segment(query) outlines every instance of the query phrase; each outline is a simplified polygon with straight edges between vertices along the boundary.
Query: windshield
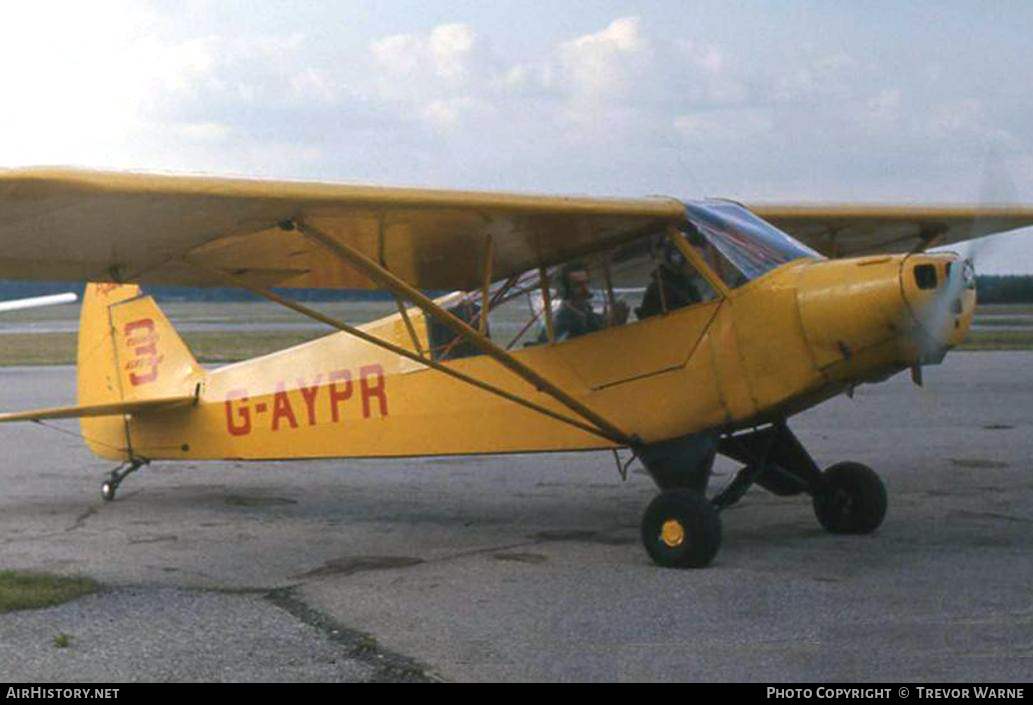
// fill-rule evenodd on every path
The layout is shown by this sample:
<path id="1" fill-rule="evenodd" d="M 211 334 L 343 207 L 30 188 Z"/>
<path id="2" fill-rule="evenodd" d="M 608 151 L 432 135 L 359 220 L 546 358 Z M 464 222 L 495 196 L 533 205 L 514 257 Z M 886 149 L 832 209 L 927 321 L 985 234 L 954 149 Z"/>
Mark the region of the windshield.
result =
<path id="1" fill-rule="evenodd" d="M 708 243 L 714 247 L 748 280 L 752 280 L 781 265 L 802 257 L 824 259 L 822 255 L 769 224 L 738 204 L 723 201 L 685 202 L 688 220 Z"/>

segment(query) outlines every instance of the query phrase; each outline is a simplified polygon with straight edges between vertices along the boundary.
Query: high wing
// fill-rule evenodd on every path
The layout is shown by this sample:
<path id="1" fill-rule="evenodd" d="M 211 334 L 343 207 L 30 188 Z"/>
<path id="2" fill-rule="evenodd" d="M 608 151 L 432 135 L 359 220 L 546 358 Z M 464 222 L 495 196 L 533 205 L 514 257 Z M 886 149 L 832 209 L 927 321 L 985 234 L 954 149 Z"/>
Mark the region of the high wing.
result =
<path id="1" fill-rule="evenodd" d="M 109 172 L 63 169 L 0 170 L 0 277 L 206 285 L 225 284 L 212 269 L 230 271 L 243 282 L 259 287 L 374 288 L 374 283 L 290 225 L 300 221 L 353 248 L 419 289 L 466 289 L 481 286 L 489 253 L 495 280 L 569 258 L 683 219 L 684 207 L 675 200 L 576 198 Z"/>
<path id="2" fill-rule="evenodd" d="M 342 244 L 368 257 L 408 284 L 421 289 L 473 289 L 482 286 L 486 273 L 496 280 L 607 247 L 685 219 L 685 205 L 671 198 L 613 199 L 509 194 L 59 169 L 0 170 L 0 277 L 203 285 L 225 285 L 222 272 L 232 273 L 238 282 L 255 287 L 378 288 L 376 283 L 341 258 L 328 255 L 327 242 Z M 1033 208 L 960 208 L 908 206 L 820 206 L 754 205 L 753 212 L 818 250 L 834 256 L 915 249 L 919 245 L 932 246 L 1033 224 Z M 301 232 L 299 222 L 327 237 L 322 242 Z"/>
<path id="3" fill-rule="evenodd" d="M 939 246 L 1033 225 L 1033 206 L 949 206 L 903 205 L 897 206 L 850 204 L 831 205 L 749 204 L 748 208 L 762 218 L 818 251 L 834 258 L 884 252 L 905 252 Z"/>

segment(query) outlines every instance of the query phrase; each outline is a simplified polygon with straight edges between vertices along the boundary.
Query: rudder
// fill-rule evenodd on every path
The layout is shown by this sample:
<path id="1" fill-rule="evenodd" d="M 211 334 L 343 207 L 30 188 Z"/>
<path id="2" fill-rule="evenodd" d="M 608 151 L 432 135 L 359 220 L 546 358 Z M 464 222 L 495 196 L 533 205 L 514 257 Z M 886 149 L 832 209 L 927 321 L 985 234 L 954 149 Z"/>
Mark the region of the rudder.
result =
<path id="1" fill-rule="evenodd" d="M 77 357 L 77 387 L 79 405 L 88 405 L 186 395 L 194 393 L 205 374 L 172 326 L 151 297 L 143 295 L 137 285 L 103 284 L 90 283 L 86 286 L 81 309 Z M 81 429 L 87 444 L 94 453 L 109 459 L 128 460 L 131 455 L 131 442 L 125 416 L 80 418 Z"/>

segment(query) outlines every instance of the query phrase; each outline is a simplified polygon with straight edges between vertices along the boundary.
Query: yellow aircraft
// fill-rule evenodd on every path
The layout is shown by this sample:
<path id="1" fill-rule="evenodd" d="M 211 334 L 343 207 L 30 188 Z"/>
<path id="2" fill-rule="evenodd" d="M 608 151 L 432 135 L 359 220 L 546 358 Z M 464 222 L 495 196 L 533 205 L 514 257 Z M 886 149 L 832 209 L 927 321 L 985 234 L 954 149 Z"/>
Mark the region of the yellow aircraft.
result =
<path id="1" fill-rule="evenodd" d="M 832 532 L 869 533 L 881 524 L 887 505 L 885 488 L 872 469 L 846 461 L 822 471 L 786 424 L 790 416 L 863 383 L 880 381 L 909 367 L 918 383 L 922 365 L 936 362 L 967 333 L 975 303 L 972 264 L 954 254 L 927 254 L 925 248 L 1033 223 L 1033 208 L 971 208 L 763 206 L 750 209 L 729 201 L 571 198 L 65 170 L 0 171 L 0 277 L 90 281 L 83 299 L 78 347 L 78 405 L 1 415 L 2 421 L 79 417 L 85 442 L 97 455 L 121 462 L 101 488 L 109 501 L 127 475 L 152 460 L 339 458 L 627 449 L 645 466 L 662 491 L 644 512 L 641 538 L 649 555 L 662 566 L 701 567 L 711 563 L 721 542 L 720 513 L 755 483 L 779 495 L 810 494 L 819 523 Z M 336 333 L 283 351 L 212 370 L 201 368 L 141 284 L 238 285 L 340 330 Z M 358 327 L 330 318 L 270 289 L 274 287 L 381 288 L 396 296 L 398 313 Z M 705 492 L 717 452 L 743 463 L 730 486 L 708 499 Z"/>

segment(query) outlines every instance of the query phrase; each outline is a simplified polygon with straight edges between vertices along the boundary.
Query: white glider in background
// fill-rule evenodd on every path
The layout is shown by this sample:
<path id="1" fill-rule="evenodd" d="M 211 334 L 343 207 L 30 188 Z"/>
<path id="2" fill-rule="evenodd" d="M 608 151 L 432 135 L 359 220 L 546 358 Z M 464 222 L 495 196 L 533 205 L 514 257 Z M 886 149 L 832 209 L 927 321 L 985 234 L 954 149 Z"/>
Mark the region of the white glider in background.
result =
<path id="1" fill-rule="evenodd" d="M 65 293 L 33 297 L 4 301 L 0 301 L 0 313 L 17 310 L 76 302 L 78 299 L 77 294 L 70 292 Z"/>

